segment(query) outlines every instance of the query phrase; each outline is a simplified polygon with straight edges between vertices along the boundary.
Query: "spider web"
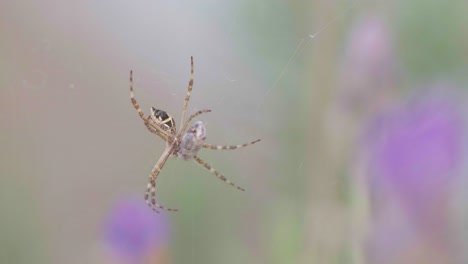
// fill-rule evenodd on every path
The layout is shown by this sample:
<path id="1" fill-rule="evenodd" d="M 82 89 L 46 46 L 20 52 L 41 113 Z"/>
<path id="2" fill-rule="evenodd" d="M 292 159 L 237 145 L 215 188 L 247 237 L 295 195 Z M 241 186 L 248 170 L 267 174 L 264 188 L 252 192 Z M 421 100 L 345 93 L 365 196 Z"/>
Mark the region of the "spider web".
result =
<path id="1" fill-rule="evenodd" d="M 281 72 L 277 76 L 272 86 L 268 88 L 262 98 L 260 99 L 256 109 L 256 115 L 258 116 L 259 112 L 263 106 L 266 100 L 270 95 L 270 93 L 276 89 L 286 73 L 287 73 L 293 62 L 295 60 L 311 45 L 318 36 L 324 32 L 332 25 L 342 19 L 356 8 L 357 8 L 360 3 L 358 2 L 354 2 L 341 14 L 335 16 L 322 25 L 318 27 L 319 29 L 314 31 L 310 34 L 298 40 L 298 42 L 296 46 L 293 50 L 287 62 L 283 65 Z"/>

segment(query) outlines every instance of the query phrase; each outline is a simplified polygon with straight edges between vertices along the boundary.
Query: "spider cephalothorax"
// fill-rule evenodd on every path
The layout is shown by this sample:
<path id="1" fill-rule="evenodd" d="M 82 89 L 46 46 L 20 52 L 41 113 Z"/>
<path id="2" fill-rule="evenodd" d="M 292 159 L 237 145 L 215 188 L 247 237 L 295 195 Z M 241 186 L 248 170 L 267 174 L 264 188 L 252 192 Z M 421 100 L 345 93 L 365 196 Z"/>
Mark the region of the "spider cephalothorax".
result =
<path id="1" fill-rule="evenodd" d="M 171 211 L 176 211 L 178 210 L 165 207 L 156 202 L 155 194 L 156 180 L 160 172 L 167 160 L 170 156 L 178 157 L 187 160 L 193 159 L 219 178 L 234 187 L 243 191 L 244 189 L 234 184 L 196 155 L 201 148 L 207 148 L 217 150 L 231 150 L 251 145 L 261 140 L 259 139 L 246 144 L 224 146 L 220 145 L 214 145 L 205 143 L 206 137 L 206 129 L 201 121 L 196 122 L 193 126 L 187 129 L 191 121 L 200 114 L 206 113 L 212 111 L 207 109 L 198 111 L 191 115 L 188 120 L 184 122 L 185 114 L 193 86 L 193 57 L 191 57 L 191 72 L 189 84 L 182 111 L 181 123 L 180 124 L 181 130 L 177 131 L 174 119 L 164 111 L 152 107 L 150 116 L 146 117 L 136 101 L 133 91 L 133 82 L 132 71 L 130 71 L 130 97 L 133 105 L 149 131 L 162 138 L 166 143 L 166 148 L 150 173 L 149 180 L 145 194 L 145 199 L 148 205 L 157 213 L 156 207 L 160 209 Z"/>
<path id="2" fill-rule="evenodd" d="M 206 134 L 206 130 L 203 123 L 200 121 L 198 121 L 183 135 L 180 141 L 179 147 L 177 150 L 177 157 L 181 158 L 185 160 L 189 160 L 193 158 L 203 146 L 205 144 Z"/>

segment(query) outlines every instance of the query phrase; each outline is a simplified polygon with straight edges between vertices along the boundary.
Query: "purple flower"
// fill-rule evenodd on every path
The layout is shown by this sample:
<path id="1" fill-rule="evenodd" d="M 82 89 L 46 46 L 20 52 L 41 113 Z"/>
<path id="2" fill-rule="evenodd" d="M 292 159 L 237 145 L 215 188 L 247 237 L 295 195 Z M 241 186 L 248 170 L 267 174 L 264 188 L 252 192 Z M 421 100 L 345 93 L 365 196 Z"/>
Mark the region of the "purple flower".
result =
<path id="1" fill-rule="evenodd" d="M 347 48 L 347 60 L 351 64 L 370 71 L 386 67 L 392 62 L 393 50 L 391 40 L 391 35 L 386 23 L 379 18 L 370 16 L 362 18 L 359 22 L 354 25 L 350 33 L 349 42 Z"/>
<path id="2" fill-rule="evenodd" d="M 392 91 L 398 81 L 395 67 L 391 33 L 386 23 L 377 17 L 368 16 L 363 18 L 355 24 L 350 32 L 345 48 L 345 55 L 340 76 L 339 95 L 339 101 L 341 105 L 345 110 L 363 114 L 372 112 L 381 107 L 378 105 L 384 103 L 386 95 Z"/>
<path id="3" fill-rule="evenodd" d="M 374 177 L 373 181 L 384 185 L 385 189 L 391 188 L 403 207 L 407 209 L 408 215 L 420 225 L 431 228 L 439 224 L 447 209 L 447 196 L 461 163 L 463 138 L 463 124 L 461 116 L 454 101 L 438 98 L 427 98 L 391 114 L 383 119 L 374 134 L 376 140 L 371 151 Z"/>
<path id="4" fill-rule="evenodd" d="M 131 262 L 139 262 L 150 254 L 163 248 L 168 244 L 169 236 L 169 224 L 168 220 L 162 213 L 158 214 L 149 209 L 143 199 L 132 198 L 123 200 L 117 203 L 106 218 L 104 224 L 104 240 L 110 249 L 113 255 L 121 259 Z"/>

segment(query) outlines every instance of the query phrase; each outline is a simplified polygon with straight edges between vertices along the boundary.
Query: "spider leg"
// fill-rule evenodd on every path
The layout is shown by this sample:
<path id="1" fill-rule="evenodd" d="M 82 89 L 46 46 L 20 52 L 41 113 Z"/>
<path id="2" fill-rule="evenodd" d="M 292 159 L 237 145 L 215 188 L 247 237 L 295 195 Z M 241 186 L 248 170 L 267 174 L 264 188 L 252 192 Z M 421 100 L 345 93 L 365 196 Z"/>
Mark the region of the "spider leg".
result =
<path id="1" fill-rule="evenodd" d="M 184 121 L 185 115 L 189 100 L 190 100 L 190 96 L 192 91 L 194 79 L 194 69 L 193 56 L 191 56 L 191 70 L 187 93 L 184 101 L 184 105 L 183 105 L 181 121 L 180 126 L 181 128 Z"/>
<path id="2" fill-rule="evenodd" d="M 165 131 L 161 128 L 152 122 L 149 118 L 145 117 L 145 116 L 142 110 L 136 100 L 135 97 L 133 89 L 133 73 L 131 69 L 130 74 L 130 98 L 133 105 L 140 117 L 144 122 L 149 131 L 157 135 L 163 139 L 166 140 L 169 136 L 166 131 Z"/>
<path id="3" fill-rule="evenodd" d="M 157 129 L 159 126 L 153 122 L 151 120 L 149 115 L 148 120 L 148 122 L 145 122 L 145 125 L 150 132 L 157 135 L 163 139 L 163 140 L 167 141 L 169 137 L 169 136 L 165 131 L 161 129 Z M 161 132 L 161 130 L 163 131 L 165 132 Z"/>
<path id="4" fill-rule="evenodd" d="M 180 131 L 179 130 L 179 135 L 181 135 L 185 133 L 185 131 L 190 123 L 193 119 L 194 118 L 204 113 L 207 113 L 212 111 L 208 109 L 204 109 L 199 111 L 198 111 L 190 116 L 188 120 L 184 123 L 184 125 Z"/>
<path id="5" fill-rule="evenodd" d="M 141 118 L 146 122 L 147 120 L 144 115 L 143 111 L 142 110 L 138 104 L 135 98 L 133 90 L 133 72 L 131 69 L 130 74 L 130 98 L 133 105 L 136 110 Z"/>
<path id="6" fill-rule="evenodd" d="M 258 140 L 252 141 L 253 142 L 237 145 L 214 145 L 205 143 L 202 147 L 216 150 L 233 150 L 239 148 L 245 147 L 256 143 L 260 141 L 260 139 L 256 139 Z"/>
<path id="7" fill-rule="evenodd" d="M 160 172 L 173 150 L 173 148 L 171 147 L 166 147 L 165 151 L 164 152 L 158 161 L 153 168 L 149 177 L 149 180 L 146 191 L 144 196 L 147 204 L 152 210 L 158 213 L 160 213 L 155 209 L 157 208 L 168 211 L 179 211 L 176 209 L 168 208 L 163 206 L 156 202 L 156 180 Z"/>
<path id="8" fill-rule="evenodd" d="M 238 186 L 229 180 L 224 176 L 213 168 L 203 160 L 197 156 L 195 155 L 193 158 L 201 165 L 217 176 L 219 179 L 234 187 L 238 189 L 238 190 L 245 191 L 244 189 Z"/>

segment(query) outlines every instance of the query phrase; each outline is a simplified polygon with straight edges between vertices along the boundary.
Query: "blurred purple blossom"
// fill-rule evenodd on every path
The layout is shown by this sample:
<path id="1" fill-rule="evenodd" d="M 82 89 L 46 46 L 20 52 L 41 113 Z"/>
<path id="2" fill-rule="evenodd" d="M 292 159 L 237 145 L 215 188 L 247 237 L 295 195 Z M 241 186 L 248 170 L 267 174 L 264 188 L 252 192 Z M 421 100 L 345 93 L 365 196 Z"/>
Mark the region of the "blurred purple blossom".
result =
<path id="1" fill-rule="evenodd" d="M 371 160 L 373 168 L 373 182 L 385 185 L 372 187 L 392 189 L 400 201 L 402 206 L 407 209 L 408 216 L 419 225 L 426 228 L 433 228 L 443 222 L 448 208 L 447 204 L 448 200 L 447 195 L 454 182 L 454 178 L 460 168 L 463 148 L 463 120 L 455 101 L 447 98 L 428 97 L 419 99 L 418 101 L 384 117 L 373 130 L 371 137 L 375 140 L 371 152 Z"/>
<path id="2" fill-rule="evenodd" d="M 370 71 L 384 68 L 391 64 L 392 60 L 393 51 L 390 32 L 385 22 L 379 17 L 370 16 L 362 18 L 359 22 L 355 24 L 350 32 L 350 36 L 347 51 L 347 59 L 349 63 L 356 66 L 361 69 L 365 69 Z"/>
<path id="3" fill-rule="evenodd" d="M 397 75 L 395 69 L 393 45 L 392 44 L 392 36 L 388 26 L 381 18 L 373 16 L 368 16 L 363 18 L 354 25 L 350 31 L 345 48 L 345 58 L 343 62 L 341 75 L 338 79 L 341 81 L 339 102 L 346 111 L 352 111 L 362 114 L 373 112 L 386 100 L 385 97 L 389 91 L 393 90 L 397 81 Z"/>
<path id="4" fill-rule="evenodd" d="M 144 259 L 155 252 L 165 248 L 169 242 L 169 224 L 168 220 L 163 213 L 157 214 L 148 208 L 143 199 L 129 198 L 116 203 L 116 204 L 104 221 L 104 240 L 106 244 L 110 249 L 113 255 L 132 263 L 139 263 Z"/>

